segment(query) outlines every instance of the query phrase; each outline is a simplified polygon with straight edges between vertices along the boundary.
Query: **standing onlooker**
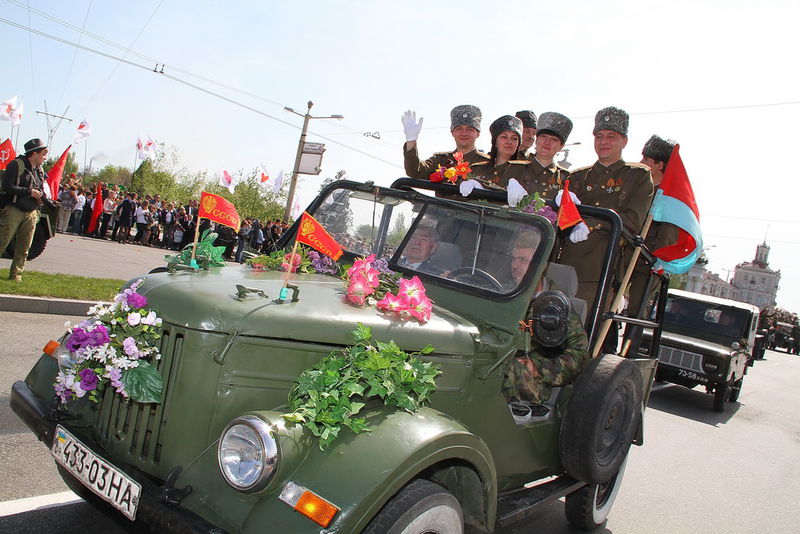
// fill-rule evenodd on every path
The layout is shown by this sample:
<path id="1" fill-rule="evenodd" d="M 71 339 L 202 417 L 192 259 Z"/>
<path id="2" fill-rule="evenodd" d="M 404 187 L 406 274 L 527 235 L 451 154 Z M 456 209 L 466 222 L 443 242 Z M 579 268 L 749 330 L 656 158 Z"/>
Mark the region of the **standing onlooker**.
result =
<path id="1" fill-rule="evenodd" d="M 118 207 L 119 214 L 117 234 L 117 239 L 120 244 L 124 244 L 128 242 L 129 235 L 136 206 L 133 200 L 133 195 L 131 192 L 127 192 L 124 199 Z"/>
<path id="2" fill-rule="evenodd" d="M 155 216 L 156 210 L 155 204 L 150 204 L 148 203 L 142 214 L 143 224 L 143 230 L 140 235 L 138 232 L 139 224 L 137 220 L 137 236 L 139 236 L 138 243 L 144 246 L 151 246 L 149 239 L 154 227 L 158 224 Z"/>
<path id="3" fill-rule="evenodd" d="M 133 242 L 140 242 L 143 235 L 148 226 L 147 216 L 149 203 L 148 199 L 144 199 L 136 209 L 134 216 L 136 224 L 136 233 Z"/>
<path id="4" fill-rule="evenodd" d="M 69 222 L 77 200 L 76 187 L 73 185 L 68 185 L 59 194 L 60 207 L 57 219 L 57 231 L 63 233 L 67 231 L 69 226 Z"/>
<path id="5" fill-rule="evenodd" d="M 86 200 L 82 212 L 79 225 L 78 235 L 86 235 L 91 219 L 95 193 L 89 190 L 88 189 L 85 193 Z"/>
<path id="6" fill-rule="evenodd" d="M 77 194 L 73 211 L 71 215 L 69 226 L 72 233 L 77 234 L 80 232 L 83 211 L 86 201 L 86 197 L 82 186 L 77 186 Z"/>
<path id="7" fill-rule="evenodd" d="M 32 243 L 36 226 L 40 215 L 39 208 L 45 195 L 43 186 L 45 177 L 41 167 L 49 150 L 41 139 L 36 138 L 24 143 L 25 154 L 17 157 L 8 164 L 3 177 L 0 213 L 0 251 L 4 251 L 12 238 L 16 237 L 16 246 L 9 273 L 9 279 L 17 282 L 21 282 L 21 275 L 24 269 L 28 253 Z"/>
<path id="8" fill-rule="evenodd" d="M 246 218 L 242 224 L 238 234 L 238 243 L 235 255 L 235 261 L 239 263 L 243 263 L 244 254 L 247 244 L 249 241 L 249 235 L 251 231 L 251 222 L 250 218 Z"/>
<path id="9" fill-rule="evenodd" d="M 108 239 L 106 236 L 112 217 L 115 212 L 117 204 L 117 195 L 115 191 L 109 190 L 106 198 L 103 203 L 102 222 L 98 237 L 101 239 Z"/>
<path id="10" fill-rule="evenodd" d="M 177 213 L 173 202 L 168 202 L 163 210 L 162 210 L 160 218 L 164 227 L 162 244 L 164 248 L 170 249 L 172 248 L 173 234 L 175 227 Z"/>

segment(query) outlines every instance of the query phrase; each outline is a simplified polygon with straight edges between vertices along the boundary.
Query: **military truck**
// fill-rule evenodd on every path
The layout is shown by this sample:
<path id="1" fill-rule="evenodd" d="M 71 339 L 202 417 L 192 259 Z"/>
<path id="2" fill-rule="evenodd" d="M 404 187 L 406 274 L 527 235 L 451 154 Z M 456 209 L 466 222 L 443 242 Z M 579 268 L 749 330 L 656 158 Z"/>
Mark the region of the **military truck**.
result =
<path id="1" fill-rule="evenodd" d="M 674 383 L 690 388 L 702 385 L 709 394 L 713 394 L 713 409 L 723 413 L 726 402 L 737 402 L 745 375 L 759 354 L 760 348 L 756 346 L 756 335 L 760 309 L 752 304 L 674 289 L 670 289 L 663 319 L 663 327 L 658 355 L 659 361 L 657 379 Z"/>
<path id="2" fill-rule="evenodd" d="M 138 289 L 163 318 L 157 367 L 164 385 L 161 403 L 148 404 L 126 401 L 107 387 L 97 405 L 84 398 L 61 404 L 54 394 L 55 374 L 70 360 L 43 354 L 25 379 L 12 385 L 11 408 L 54 454 L 67 486 L 92 503 L 113 508 L 159 532 L 303 533 L 490 532 L 524 519 L 535 523 L 537 506 L 566 497 L 565 514 L 570 523 L 587 530 L 603 526 L 621 485 L 630 444 L 643 444 L 643 415 L 657 363 L 656 359 L 600 354 L 591 360 L 575 383 L 556 389 L 543 404 L 510 406 L 501 392 L 510 359 L 531 349 L 531 333 L 520 325 L 537 302 L 536 283 L 552 269 L 548 262 L 557 236 L 552 223 L 543 217 L 507 208 L 505 192 L 479 191 L 463 202 L 431 196 L 431 192 L 457 196 L 456 187 L 403 178 L 388 187 L 345 181 L 331 183 L 306 209 L 346 248 L 339 262 L 350 263 L 366 251 L 353 249 L 366 241 L 368 250 L 405 277 L 419 276 L 434 304 L 429 321 L 397 320 L 371 308 L 348 305 L 340 278 L 321 274 L 291 274 L 293 298 L 279 298 L 285 273 L 230 267 L 147 275 Z M 422 358 L 441 367 L 429 404 L 412 414 L 365 398 L 370 433 L 343 433 L 326 449 L 302 426 L 286 422 L 287 395 L 299 374 L 331 352 L 353 343 L 350 332 L 358 323 L 370 327 L 376 340 L 394 340 L 406 352 L 435 347 Z M 581 212 L 608 221 L 610 239 L 597 300 L 588 306 L 585 322 L 591 343 L 597 340 L 600 322 L 609 316 L 596 303 L 605 301 L 623 233 L 620 218 L 613 211 L 581 205 Z M 442 267 L 430 270 L 402 260 L 419 227 L 436 227 L 440 243 L 429 259 Z M 534 234 L 539 243 L 520 282 L 510 277 L 510 250 L 520 233 Z M 658 353 L 659 322 L 640 320 L 636 323 L 654 329 L 650 351 Z M 576 283 L 568 271 L 556 285 L 569 293 Z M 279 243 L 288 249 L 299 229 L 297 222 Z M 566 318 L 563 308 L 550 316 L 558 328 Z M 663 283 L 656 318 L 660 317 L 667 292 Z"/>
<path id="3" fill-rule="evenodd" d="M 33 240 L 27 256 L 28 261 L 34 259 L 41 255 L 45 249 L 48 240 L 54 236 L 56 231 L 56 223 L 58 211 L 58 204 L 50 203 L 42 206 L 41 211 L 41 216 L 36 227 Z M 2 257 L 12 259 L 16 245 L 16 238 L 12 238 L 11 241 L 2 253 Z"/>

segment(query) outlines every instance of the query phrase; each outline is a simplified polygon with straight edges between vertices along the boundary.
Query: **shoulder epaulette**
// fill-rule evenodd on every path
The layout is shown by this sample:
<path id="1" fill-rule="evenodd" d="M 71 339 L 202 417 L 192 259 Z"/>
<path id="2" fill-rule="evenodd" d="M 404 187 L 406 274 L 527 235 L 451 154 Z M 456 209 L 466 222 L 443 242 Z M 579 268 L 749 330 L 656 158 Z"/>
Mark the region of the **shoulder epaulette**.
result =
<path id="1" fill-rule="evenodd" d="M 586 166 L 575 169 L 571 171 L 570 172 L 569 170 L 570 174 L 575 174 L 579 172 L 588 171 L 592 169 L 593 165 L 588 165 L 590 166 Z"/>
<path id="2" fill-rule="evenodd" d="M 633 168 L 638 168 L 649 171 L 649 167 L 644 164 L 636 162 L 625 162 L 625 166 Z"/>
<path id="3" fill-rule="evenodd" d="M 452 156 L 453 154 L 453 152 L 437 152 L 433 153 L 433 156 Z"/>
<path id="4" fill-rule="evenodd" d="M 470 167 L 479 166 L 484 166 L 489 164 L 489 162 L 487 161 L 481 161 L 479 162 L 475 162 L 470 164 Z"/>
<path id="5" fill-rule="evenodd" d="M 512 164 L 517 164 L 526 165 L 530 163 L 530 160 L 510 160 L 509 163 Z"/>
<path id="6" fill-rule="evenodd" d="M 475 151 L 477 155 L 489 159 L 490 157 L 487 153 L 480 151 L 476 149 Z"/>

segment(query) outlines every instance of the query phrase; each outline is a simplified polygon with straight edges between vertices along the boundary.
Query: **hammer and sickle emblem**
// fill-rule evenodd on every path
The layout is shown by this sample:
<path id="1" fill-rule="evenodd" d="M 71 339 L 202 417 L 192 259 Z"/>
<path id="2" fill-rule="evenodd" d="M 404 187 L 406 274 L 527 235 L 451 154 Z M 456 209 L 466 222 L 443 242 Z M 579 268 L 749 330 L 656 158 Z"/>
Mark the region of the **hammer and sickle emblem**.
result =
<path id="1" fill-rule="evenodd" d="M 216 199 L 212 197 L 209 196 L 204 198 L 203 203 L 204 210 L 207 212 L 213 211 L 213 210 L 216 206 Z"/>

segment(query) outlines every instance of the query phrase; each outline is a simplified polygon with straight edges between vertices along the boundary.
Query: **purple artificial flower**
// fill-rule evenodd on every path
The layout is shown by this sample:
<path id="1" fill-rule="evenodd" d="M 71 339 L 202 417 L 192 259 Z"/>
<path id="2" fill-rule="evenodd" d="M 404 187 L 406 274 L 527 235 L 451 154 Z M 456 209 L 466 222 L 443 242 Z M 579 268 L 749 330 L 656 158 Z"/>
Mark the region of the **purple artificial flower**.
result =
<path id="1" fill-rule="evenodd" d="M 132 292 L 127 295 L 127 303 L 131 308 L 136 309 L 142 308 L 147 305 L 147 301 L 146 297 L 136 292 Z"/>
<path id="2" fill-rule="evenodd" d="M 71 352 L 75 352 L 80 349 L 86 346 L 89 336 L 86 331 L 82 328 L 75 328 L 65 342 L 65 347 Z"/>
<path id="3" fill-rule="evenodd" d="M 390 275 L 395 274 L 388 266 L 388 261 L 384 259 L 378 259 L 373 262 L 373 268 L 377 269 L 380 273 L 384 274 L 388 274 Z"/>
<path id="4" fill-rule="evenodd" d="M 311 261 L 312 268 L 318 273 L 335 274 L 339 272 L 335 262 L 331 258 L 316 251 L 310 251 L 309 254 Z"/>
<path id="5" fill-rule="evenodd" d="M 109 334 L 107 328 L 103 325 L 97 325 L 93 330 L 87 333 L 87 338 L 85 346 L 98 347 L 110 342 Z"/>
<path id="6" fill-rule="evenodd" d="M 98 377 L 96 373 L 91 369 L 82 369 L 79 374 L 81 378 L 80 381 L 80 388 L 86 391 L 92 391 L 96 389 L 98 384 Z"/>
<path id="7" fill-rule="evenodd" d="M 139 357 L 139 351 L 137 347 L 135 339 L 132 337 L 127 337 L 123 342 L 123 349 L 126 354 L 131 357 Z"/>

